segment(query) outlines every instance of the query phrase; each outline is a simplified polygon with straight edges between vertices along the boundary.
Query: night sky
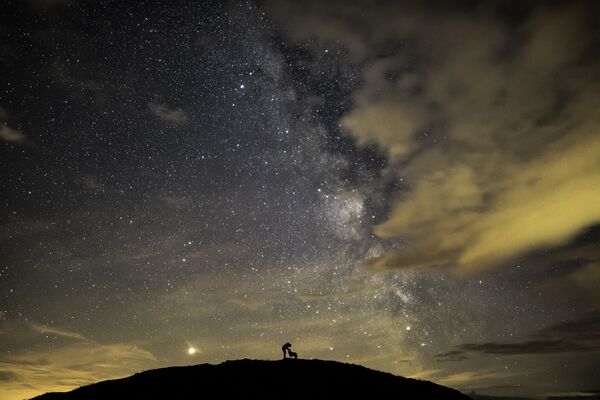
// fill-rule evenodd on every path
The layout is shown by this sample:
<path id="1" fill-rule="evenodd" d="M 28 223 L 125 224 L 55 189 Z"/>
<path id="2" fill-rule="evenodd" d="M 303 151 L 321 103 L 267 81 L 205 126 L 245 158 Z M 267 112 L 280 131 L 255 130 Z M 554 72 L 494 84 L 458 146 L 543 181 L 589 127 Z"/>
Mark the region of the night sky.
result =
<path id="1" fill-rule="evenodd" d="M 332 359 L 493 395 L 551 396 L 600 390 L 600 8 L 596 2 L 560 1 L 477 2 L 327 1 L 166 1 L 4 0 L 0 12 L 0 398 L 18 399 L 165 366 L 214 363 L 241 358 L 280 359 L 282 344 L 289 341 L 301 358 Z"/>

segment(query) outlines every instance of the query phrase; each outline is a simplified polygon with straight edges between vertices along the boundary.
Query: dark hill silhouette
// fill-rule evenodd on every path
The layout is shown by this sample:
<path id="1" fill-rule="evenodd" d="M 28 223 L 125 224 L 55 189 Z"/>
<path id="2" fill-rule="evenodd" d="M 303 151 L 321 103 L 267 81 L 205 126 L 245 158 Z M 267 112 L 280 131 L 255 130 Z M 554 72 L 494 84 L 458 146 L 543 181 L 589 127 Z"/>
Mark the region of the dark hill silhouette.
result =
<path id="1" fill-rule="evenodd" d="M 142 372 L 126 378 L 101 382 L 82 387 L 66 393 L 48 393 L 34 398 L 40 400 L 151 399 L 194 399 L 217 398 L 283 399 L 296 398 L 312 399 L 327 398 L 355 398 L 362 395 L 366 398 L 375 398 L 379 396 L 396 399 L 451 400 L 467 400 L 471 398 L 455 390 L 429 382 L 405 378 L 355 365 L 323 360 L 289 360 L 269 361 L 243 359 L 245 360 L 228 361 L 218 365 L 204 364 L 193 366 L 164 368 Z"/>

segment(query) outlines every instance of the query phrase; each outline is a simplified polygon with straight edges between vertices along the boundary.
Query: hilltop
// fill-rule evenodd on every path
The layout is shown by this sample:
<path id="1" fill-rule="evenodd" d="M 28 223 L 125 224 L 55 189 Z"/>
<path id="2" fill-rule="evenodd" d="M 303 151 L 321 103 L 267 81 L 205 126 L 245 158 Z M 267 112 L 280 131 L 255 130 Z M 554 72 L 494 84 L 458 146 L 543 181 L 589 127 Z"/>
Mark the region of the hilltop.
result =
<path id="1" fill-rule="evenodd" d="M 194 399 L 212 397 L 239 397 L 268 399 L 303 398 L 354 398 L 358 395 L 365 395 L 369 398 L 376 396 L 384 396 L 397 399 L 458 400 L 466 400 L 471 398 L 455 390 L 430 382 L 401 377 L 356 365 L 324 360 L 284 360 L 272 361 L 243 359 L 243 360 L 228 361 L 218 365 L 204 364 L 192 366 L 174 367 L 145 371 L 125 378 L 100 382 L 63 393 L 49 393 L 36 397 L 37 400 L 46 400 L 143 399 Z"/>

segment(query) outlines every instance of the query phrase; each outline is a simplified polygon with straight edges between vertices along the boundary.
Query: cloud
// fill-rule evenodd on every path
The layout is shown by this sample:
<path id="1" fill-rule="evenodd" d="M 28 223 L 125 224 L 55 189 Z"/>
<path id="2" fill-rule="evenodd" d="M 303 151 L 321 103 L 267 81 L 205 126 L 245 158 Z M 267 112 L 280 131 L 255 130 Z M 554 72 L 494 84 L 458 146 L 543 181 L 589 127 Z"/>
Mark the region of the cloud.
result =
<path id="1" fill-rule="evenodd" d="M 548 354 L 563 353 L 585 351 L 590 350 L 587 346 L 577 343 L 565 341 L 561 339 L 555 340 L 535 340 L 518 343 L 503 343 L 491 342 L 475 344 L 464 344 L 460 346 L 465 352 L 475 352 L 496 355 L 513 355 L 536 354 Z"/>
<path id="2" fill-rule="evenodd" d="M 140 345 L 127 343 L 99 343 L 87 338 L 80 334 L 66 329 L 34 323 L 23 324 L 14 321 L 4 323 L 2 331 L 3 340 L 10 342 L 9 347 L 10 351 L 5 351 L 0 358 L 0 398 L 15 399 L 29 398 L 47 391 L 65 391 L 102 380 L 118 378 L 129 375 L 142 369 L 157 365 L 157 359 Z M 54 341 L 52 346 L 39 343 L 39 334 L 62 337 L 63 341 Z"/>
<path id="3" fill-rule="evenodd" d="M 0 139 L 11 143 L 20 144 L 24 142 L 26 137 L 21 131 L 10 127 L 7 122 L 8 116 L 7 112 L 0 107 Z"/>
<path id="4" fill-rule="evenodd" d="M 5 380 L 0 390 L 1 398 L 29 398 L 47 391 L 65 391 L 101 380 L 119 378 L 156 364 L 156 360 L 152 354 L 136 346 L 121 344 L 100 345 L 88 342 L 79 342 L 55 349 L 36 353 L 25 353 L 0 362 L 0 374 L 9 377 L 9 381 Z"/>
<path id="5" fill-rule="evenodd" d="M 297 294 L 297 296 L 300 300 L 307 301 L 311 301 L 318 300 L 327 299 L 332 297 L 332 293 L 312 292 L 302 292 Z"/>
<path id="6" fill-rule="evenodd" d="M 241 296 L 238 296 L 230 299 L 229 302 L 251 311 L 254 311 L 262 307 L 265 303 L 264 299 L 256 297 L 245 295 Z"/>
<path id="7" fill-rule="evenodd" d="M 30 322 L 29 325 L 34 331 L 37 331 L 42 334 L 47 334 L 78 340 L 88 340 L 84 336 L 78 333 L 71 331 L 40 324 L 34 322 Z"/>
<path id="8" fill-rule="evenodd" d="M 97 177 L 90 175 L 86 175 L 81 178 L 81 184 L 87 189 L 93 192 L 99 193 L 104 191 L 104 185 Z"/>
<path id="9" fill-rule="evenodd" d="M 360 6 L 359 2 L 343 1 L 334 1 L 322 2 L 317 0 L 301 1 L 287 1 L 269 0 L 264 5 L 268 12 L 277 20 L 281 22 L 281 26 L 288 35 L 295 40 L 314 44 L 314 41 L 326 42 L 324 44 L 337 44 L 342 43 L 351 50 L 349 55 L 352 59 L 357 60 L 363 57 L 367 51 L 368 44 L 365 37 L 361 35 L 363 27 L 359 20 Z"/>
<path id="10" fill-rule="evenodd" d="M 149 103 L 148 106 L 151 113 L 163 121 L 173 124 L 182 124 L 188 121 L 189 117 L 186 112 L 179 109 L 174 109 L 165 104 L 161 104 Z"/>
<path id="11" fill-rule="evenodd" d="M 476 393 L 479 390 L 471 389 L 471 390 L 468 394 L 472 399 L 477 400 L 536 400 L 539 398 L 531 397 L 526 397 L 518 396 L 520 397 L 510 396 L 496 396 L 484 395 Z M 512 387 L 510 386 L 502 386 L 499 388 Z M 497 387 L 491 386 L 492 390 Z M 485 387 L 482 389 L 485 390 L 489 388 Z M 462 391 L 466 393 L 468 391 L 464 390 Z"/>
<path id="12" fill-rule="evenodd" d="M 166 206 L 170 208 L 181 210 L 190 208 L 192 204 L 191 200 L 188 197 L 171 194 L 173 195 L 161 195 L 157 198 Z"/>
<path id="13" fill-rule="evenodd" d="M 600 349 L 600 310 L 594 310 L 582 315 L 577 318 L 554 324 L 540 330 L 532 335 L 532 337 L 539 338 L 560 338 L 571 341 L 585 343 L 590 347 Z"/>
<path id="14" fill-rule="evenodd" d="M 18 377 L 18 375 L 12 372 L 8 371 L 0 371 L 0 382 L 5 381 L 13 381 L 17 379 Z"/>
<path id="15" fill-rule="evenodd" d="M 392 158 L 398 158 L 406 155 L 415 150 L 416 144 L 412 139 L 412 135 L 415 130 L 420 127 L 411 115 L 413 111 L 399 103 L 387 102 L 382 102 L 373 104 L 365 104 L 357 108 L 351 113 L 345 116 L 342 120 L 342 126 L 348 131 L 353 133 L 358 140 L 359 145 L 377 144 L 381 147 L 385 148 L 387 154 Z"/>
<path id="16" fill-rule="evenodd" d="M 547 277 L 540 283 L 532 287 L 531 291 L 537 294 L 543 294 L 550 301 L 568 298 L 575 301 L 586 300 L 594 308 L 600 307 L 600 294 L 596 289 L 600 284 L 600 247 L 596 246 L 600 238 L 600 225 L 594 225 L 581 233 L 567 245 L 532 254 L 524 261 L 532 265 L 548 265 L 561 266 L 552 275 Z"/>
<path id="17" fill-rule="evenodd" d="M 478 394 L 482 392 L 485 393 L 492 391 L 494 392 L 499 391 L 510 390 L 512 391 L 521 389 L 523 385 L 514 385 L 502 384 L 500 385 L 494 385 L 472 386 L 467 389 L 463 388 L 463 393 L 467 393 L 472 399 L 477 400 L 535 400 L 536 398 L 525 397 L 519 396 L 520 397 L 508 396 L 495 396 Z"/>
<path id="18" fill-rule="evenodd" d="M 10 221 L 0 225 L 0 240 L 6 240 L 21 236 L 29 236 L 37 234 L 54 229 L 54 224 L 48 221 L 39 219 L 13 218 Z"/>
<path id="19" fill-rule="evenodd" d="M 596 306 L 600 306 L 600 293 L 598 289 L 600 286 L 600 261 L 594 261 L 585 264 L 573 271 L 563 276 L 547 280 L 542 286 L 543 291 L 554 295 L 559 294 L 563 296 L 567 295 L 571 296 L 583 294 Z"/>
<path id="20" fill-rule="evenodd" d="M 594 390 L 588 391 L 568 392 L 551 394 L 544 397 L 548 400 L 572 400 L 576 399 L 587 400 L 595 400 L 600 399 L 600 393 Z M 477 391 L 499 388 L 513 388 L 513 386 L 491 386 L 493 387 L 474 388 L 470 388 L 471 392 L 467 394 L 475 400 L 534 400 L 539 398 L 537 397 L 494 396 L 478 394 Z"/>
<path id="21" fill-rule="evenodd" d="M 457 385 L 464 385 L 465 383 L 469 383 L 507 378 L 517 375 L 516 373 L 508 372 L 500 372 L 489 370 L 477 370 L 475 371 L 465 371 L 449 375 L 436 380 L 437 383 L 444 385 L 452 386 Z"/>
<path id="22" fill-rule="evenodd" d="M 7 125 L 3 124 L 4 125 L 0 125 L 0 139 L 4 140 L 8 142 L 17 143 L 21 143 L 25 141 L 25 135 L 20 131 L 12 128 Z"/>
<path id="23" fill-rule="evenodd" d="M 467 343 L 456 346 L 452 351 L 435 355 L 438 361 L 461 361 L 469 358 L 469 354 L 502 355 L 531 355 L 572 353 L 596 351 L 600 350 L 600 311 L 592 311 L 577 318 L 548 326 L 531 334 L 525 341 L 504 343 L 496 342 L 474 343 Z"/>
<path id="24" fill-rule="evenodd" d="M 596 400 L 600 399 L 600 391 L 596 390 L 589 390 L 587 391 L 578 391 L 570 392 L 554 393 L 548 396 L 546 400 L 571 400 L 578 399 L 585 400 L 583 399 L 590 400 Z"/>
<path id="25" fill-rule="evenodd" d="M 469 358 L 463 350 L 454 350 L 443 353 L 437 354 L 436 355 L 436 360 L 439 361 L 443 362 L 450 361 L 461 361 L 465 360 Z"/>
<path id="26" fill-rule="evenodd" d="M 325 43 L 337 42 L 345 45 L 350 55 L 363 63 L 363 85 L 353 93 L 353 108 L 340 120 L 344 130 L 360 144 L 375 144 L 390 159 L 389 170 L 403 179 L 406 188 L 397 198 L 388 220 L 374 227 L 374 233 L 385 239 L 405 238 L 403 246 L 370 261 L 366 267 L 375 270 L 438 266 L 449 267 L 459 274 L 473 273 L 500 265 L 514 257 L 538 248 L 562 245 L 588 226 L 600 222 L 600 160 L 597 156 L 600 151 L 600 63 L 590 56 L 599 31 L 582 2 L 539 6 L 520 20 L 506 21 L 492 3 L 464 9 L 383 1 L 368 7 L 358 2 L 320 4 L 312 1 L 305 9 L 292 7 L 296 16 L 289 26 L 282 22 L 291 36 L 299 40 L 313 39 Z M 275 17 L 284 15 L 283 6 L 273 6 Z"/>

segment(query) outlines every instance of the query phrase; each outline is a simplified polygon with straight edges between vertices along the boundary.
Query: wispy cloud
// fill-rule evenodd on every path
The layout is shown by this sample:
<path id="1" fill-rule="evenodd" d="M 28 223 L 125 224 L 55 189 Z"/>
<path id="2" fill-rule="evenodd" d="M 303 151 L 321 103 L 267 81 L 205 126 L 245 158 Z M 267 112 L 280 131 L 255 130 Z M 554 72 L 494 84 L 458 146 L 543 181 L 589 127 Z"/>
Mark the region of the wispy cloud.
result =
<path id="1" fill-rule="evenodd" d="M 175 124 L 182 124 L 188 121 L 189 115 L 184 111 L 180 109 L 171 108 L 168 104 L 163 104 L 149 103 L 148 106 L 149 109 L 152 114 L 162 120 L 168 123 Z"/>
<path id="2" fill-rule="evenodd" d="M 453 350 L 435 355 L 438 361 L 460 361 L 468 359 L 472 354 L 495 355 L 525 355 L 570 353 L 596 351 L 600 350 L 600 311 L 594 311 L 583 315 L 578 318 L 551 325 L 535 332 L 528 336 L 527 340 L 519 342 L 500 342 L 466 343 L 458 345 Z"/>
<path id="3" fill-rule="evenodd" d="M 79 340 L 88 340 L 84 336 L 76 332 L 64 329 L 58 328 L 36 323 L 34 322 L 30 322 L 29 325 L 33 330 L 38 332 L 42 334 L 47 334 L 52 335 Z"/>
<path id="4" fill-rule="evenodd" d="M 25 142 L 26 136 L 19 130 L 13 128 L 8 125 L 8 114 L 6 110 L 0 108 L 0 139 L 11 143 L 18 144 Z"/>
<path id="5" fill-rule="evenodd" d="M 462 350 L 453 350 L 443 353 L 436 354 L 436 357 L 437 361 L 445 362 L 448 361 L 462 361 L 470 358 L 465 354 L 466 353 Z"/>
<path id="6" fill-rule="evenodd" d="M 255 311 L 261 307 L 265 304 L 265 300 L 259 296 L 255 296 L 241 295 L 230 299 L 229 302 L 233 304 L 237 305 L 248 310 Z"/>
<path id="7" fill-rule="evenodd" d="M 28 331 L 18 331 L 24 327 L 33 333 L 55 336 L 65 339 L 54 346 L 41 348 L 37 345 L 30 349 L 13 349 L 0 357 L 0 399 L 16 399 L 29 398 L 47 391 L 67 391 L 83 385 L 107 379 L 122 377 L 157 364 L 157 359 L 140 345 L 127 343 L 99 343 L 71 330 L 31 322 L 26 325 L 14 325 L 9 327 L 12 334 L 26 336 Z"/>
<path id="8" fill-rule="evenodd" d="M 90 175 L 84 175 L 81 179 L 81 184 L 87 189 L 93 192 L 103 192 L 104 190 L 104 185 L 97 177 Z"/>
<path id="9" fill-rule="evenodd" d="M 552 295 L 557 295 L 573 297 L 584 294 L 594 306 L 600 307 L 600 291 L 597 290 L 600 286 L 600 260 L 586 263 L 573 271 L 562 276 L 550 279 L 543 283 L 541 286 L 544 291 Z"/>
<path id="10" fill-rule="evenodd" d="M 162 203 L 168 207 L 181 210 L 185 209 L 189 209 L 191 207 L 192 203 L 190 198 L 185 196 L 170 194 L 172 195 L 160 195 L 158 198 Z"/>
<path id="11" fill-rule="evenodd" d="M 436 382 L 444 385 L 455 386 L 455 385 L 462 386 L 466 383 L 470 383 L 501 379 L 511 377 L 517 375 L 516 373 L 503 371 L 483 370 L 477 370 L 475 371 L 465 371 L 448 375 L 435 380 Z"/>
<path id="12" fill-rule="evenodd" d="M 600 62 L 587 56 L 596 47 L 597 27 L 583 2 L 567 2 L 538 8 L 515 26 L 498 16 L 501 12 L 493 5 L 474 7 L 467 12 L 438 5 L 409 2 L 379 2 L 375 8 L 363 8 L 360 2 L 277 2 L 269 3 L 292 37 L 322 50 L 326 46 L 345 46 L 350 58 L 362 60 L 364 82 L 353 94 L 353 107 L 341 120 L 342 128 L 361 145 L 376 145 L 390 160 L 387 172 L 403 179 L 403 190 L 395 200 L 388 220 L 374 227 L 375 234 L 386 239 L 405 238 L 403 245 L 367 262 L 369 270 L 446 266 L 461 275 L 501 266 L 505 261 L 540 247 L 552 247 L 566 243 L 583 229 L 600 221 L 600 160 L 600 137 L 597 133 L 600 122 Z M 358 35 L 356 21 L 361 21 Z"/>
<path id="13" fill-rule="evenodd" d="M 0 139 L 8 142 L 17 143 L 23 143 L 25 140 L 25 135 L 20 131 L 12 128 L 5 124 L 0 124 Z"/>

